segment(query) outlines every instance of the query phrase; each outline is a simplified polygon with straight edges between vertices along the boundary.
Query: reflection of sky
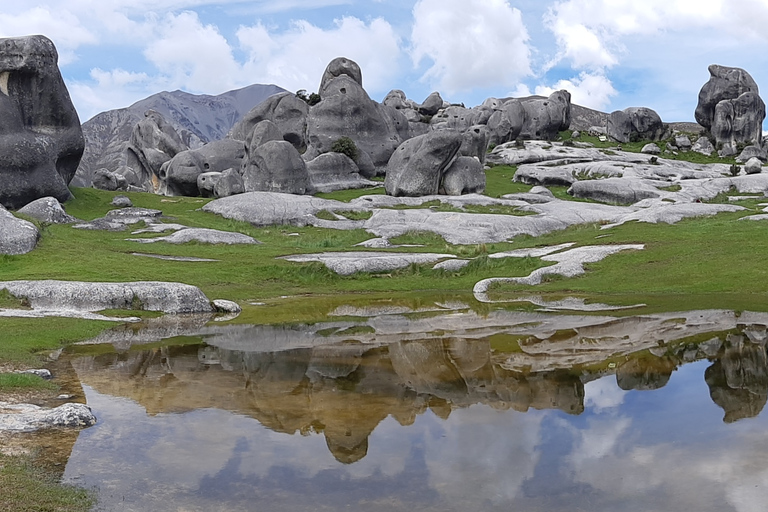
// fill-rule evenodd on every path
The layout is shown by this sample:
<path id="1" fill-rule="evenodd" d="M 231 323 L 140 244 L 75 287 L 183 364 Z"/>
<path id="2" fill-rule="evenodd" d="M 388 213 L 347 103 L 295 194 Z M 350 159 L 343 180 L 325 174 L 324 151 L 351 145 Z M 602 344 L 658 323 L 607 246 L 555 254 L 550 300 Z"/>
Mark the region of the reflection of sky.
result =
<path id="1" fill-rule="evenodd" d="M 722 410 L 712 403 L 702 374 L 709 363 L 705 361 L 681 367 L 664 388 L 653 391 L 620 391 L 613 375 L 585 385 L 585 413 L 576 417 L 557 411 L 498 411 L 481 404 L 453 411 L 446 421 L 427 411 L 406 428 L 391 418 L 382 421 L 370 436 L 367 455 L 357 463 L 345 465 L 335 461 L 321 434 L 289 435 L 269 431 L 252 418 L 212 409 L 188 413 L 147 416 L 143 408 L 128 400 L 106 396 L 86 387 L 87 398 L 101 422 L 80 434 L 64 477 L 81 484 L 98 487 L 105 510 L 339 510 L 347 507 L 364 510 L 522 510 L 657 511 L 679 510 L 751 512 L 764 509 L 768 498 L 768 433 L 764 416 L 725 425 Z"/>

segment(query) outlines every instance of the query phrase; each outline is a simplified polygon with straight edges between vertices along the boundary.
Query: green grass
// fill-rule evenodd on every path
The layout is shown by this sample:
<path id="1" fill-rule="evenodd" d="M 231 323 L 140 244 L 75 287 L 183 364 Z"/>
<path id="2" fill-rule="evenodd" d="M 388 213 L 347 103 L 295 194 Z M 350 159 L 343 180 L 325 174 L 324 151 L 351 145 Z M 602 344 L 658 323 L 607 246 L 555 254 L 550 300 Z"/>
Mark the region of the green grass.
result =
<path id="1" fill-rule="evenodd" d="M 4 391 L 20 389 L 37 390 L 57 390 L 58 386 L 49 381 L 43 379 L 37 375 L 8 373 L 0 373 L 0 393 Z"/>
<path id="2" fill-rule="evenodd" d="M 0 510 L 19 512 L 41 512 L 45 511 L 68 512 L 77 512 L 90 510 L 95 504 L 95 494 L 91 491 L 59 483 L 57 478 L 34 462 L 31 457 L 23 456 L 8 456 L 0 453 Z"/>

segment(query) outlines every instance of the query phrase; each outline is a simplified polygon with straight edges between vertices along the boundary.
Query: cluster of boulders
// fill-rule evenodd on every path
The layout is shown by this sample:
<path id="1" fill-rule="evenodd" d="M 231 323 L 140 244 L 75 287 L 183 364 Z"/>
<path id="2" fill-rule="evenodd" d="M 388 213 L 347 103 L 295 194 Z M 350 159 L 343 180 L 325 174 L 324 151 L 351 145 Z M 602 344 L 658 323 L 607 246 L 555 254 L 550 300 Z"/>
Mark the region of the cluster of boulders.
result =
<path id="1" fill-rule="evenodd" d="M 276 94 L 255 107 L 233 127 L 226 138 L 195 149 L 186 148 L 181 138 L 158 112 L 150 111 L 134 129 L 122 169 L 101 169 L 95 173 L 94 186 L 111 190 L 146 190 L 168 195 L 196 195 L 223 197 L 244 192 L 263 191 L 306 194 L 375 185 L 369 179 L 387 175 L 387 192 L 394 195 L 417 196 L 439 193 L 452 195 L 484 191 L 483 162 L 488 146 L 514 140 L 518 137 L 552 139 L 570 124 L 570 94 L 561 90 L 546 98 L 492 100 L 472 109 L 446 103 L 437 92 L 431 94 L 420 104 L 408 99 L 402 91 L 392 90 L 381 104 L 372 100 L 363 88 L 362 72 L 358 64 L 347 58 L 336 58 L 328 65 L 322 77 L 316 101 L 308 102 L 306 96 L 288 93 Z M 344 139 L 351 151 L 338 150 L 337 144 Z"/>

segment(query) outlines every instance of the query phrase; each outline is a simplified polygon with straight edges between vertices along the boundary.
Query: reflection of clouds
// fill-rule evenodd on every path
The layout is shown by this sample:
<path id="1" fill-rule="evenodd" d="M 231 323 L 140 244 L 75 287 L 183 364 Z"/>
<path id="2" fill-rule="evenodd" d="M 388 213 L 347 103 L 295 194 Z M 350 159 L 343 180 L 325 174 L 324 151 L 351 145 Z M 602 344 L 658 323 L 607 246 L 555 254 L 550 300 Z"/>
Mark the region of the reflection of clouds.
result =
<path id="1" fill-rule="evenodd" d="M 584 385 L 585 394 L 584 403 L 586 408 L 592 408 L 595 412 L 599 413 L 606 409 L 610 409 L 615 408 L 623 404 L 625 396 L 627 392 L 621 389 L 616 385 L 615 378 L 609 377 L 604 377 L 597 380 L 589 382 Z"/>
<path id="2" fill-rule="evenodd" d="M 473 510 L 486 499 L 494 504 L 511 502 L 517 496 L 524 481 L 532 476 L 539 457 L 535 447 L 539 443 L 541 420 L 547 413 L 531 412 L 527 413 L 501 412 L 485 406 L 478 405 L 453 411 L 450 422 L 440 422 L 443 429 L 442 436 L 425 439 L 427 463 L 430 471 L 430 485 L 459 510 Z"/>
<path id="3" fill-rule="evenodd" d="M 632 423 L 631 419 L 625 417 L 613 418 L 609 421 L 602 421 L 598 417 L 588 420 L 589 427 L 578 432 L 579 436 L 572 456 L 572 460 L 576 470 L 579 471 L 584 462 L 590 460 L 597 460 L 609 455 L 615 451 L 621 437 Z"/>

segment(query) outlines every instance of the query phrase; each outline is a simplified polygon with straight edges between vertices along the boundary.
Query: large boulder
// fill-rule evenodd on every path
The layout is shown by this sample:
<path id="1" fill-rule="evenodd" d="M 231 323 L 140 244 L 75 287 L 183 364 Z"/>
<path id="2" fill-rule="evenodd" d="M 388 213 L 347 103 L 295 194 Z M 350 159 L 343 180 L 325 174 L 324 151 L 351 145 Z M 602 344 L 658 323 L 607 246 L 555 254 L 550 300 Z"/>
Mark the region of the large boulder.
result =
<path id="1" fill-rule="evenodd" d="M 307 146 L 306 136 L 308 107 L 307 103 L 292 93 L 283 93 L 273 95 L 255 107 L 236 124 L 226 137 L 242 141 L 250 142 L 255 126 L 265 120 L 270 120 L 276 125 L 282 135 L 283 139 L 291 143 L 300 152 L 305 150 Z"/>
<path id="2" fill-rule="evenodd" d="M 765 104 L 759 96 L 759 89 L 753 78 L 744 69 L 715 65 L 710 65 L 708 69 L 710 73 L 710 78 L 700 91 L 695 116 L 697 122 L 710 131 L 720 152 L 725 155 L 737 154 L 737 146 L 755 145 L 762 148 L 762 122 L 766 115 Z"/>
<path id="3" fill-rule="evenodd" d="M 444 173 L 441 190 L 446 195 L 460 195 L 473 193 L 481 194 L 485 191 L 486 179 L 483 166 L 477 158 L 465 156 L 459 156 Z"/>
<path id="4" fill-rule="evenodd" d="M 644 107 L 631 107 L 621 111 L 616 111 L 610 114 L 607 121 L 606 128 L 608 136 L 621 143 L 636 142 L 634 141 L 645 140 L 657 141 L 663 138 L 667 130 L 659 115 L 654 110 Z"/>
<path id="5" fill-rule="evenodd" d="M 13 255 L 26 254 L 35 248 L 39 238 L 39 232 L 35 226 L 30 222 L 17 218 L 9 212 L 0 204 L 0 254 L 5 255 Z"/>
<path id="6" fill-rule="evenodd" d="M 305 162 L 294 146 L 289 142 L 283 140 L 279 141 L 270 141 L 252 150 L 243 164 L 242 172 L 244 187 L 247 192 L 257 191 L 278 192 L 294 194 L 304 194 L 311 191 L 311 185 Z"/>
<path id="7" fill-rule="evenodd" d="M 443 107 L 443 100 L 438 92 L 433 92 L 427 97 L 423 103 L 419 106 L 418 111 L 421 115 L 430 116 L 437 114 L 439 110 Z"/>
<path id="8" fill-rule="evenodd" d="M 462 144 L 462 135 L 454 130 L 437 130 L 427 134 L 412 138 L 400 145 L 390 159 L 385 180 L 386 194 L 393 196 L 414 196 L 433 195 L 438 193 L 440 188 L 445 171 L 451 166 L 458 155 Z"/>
<path id="9" fill-rule="evenodd" d="M 125 161 L 127 169 L 121 169 L 121 173 L 126 179 L 129 185 L 133 185 L 147 191 L 157 191 L 160 187 L 160 176 L 162 166 L 178 154 L 189 149 L 174 128 L 165 119 L 160 113 L 149 109 L 145 114 L 145 118 L 137 123 L 134 127 L 128 146 L 125 151 Z"/>
<path id="10" fill-rule="evenodd" d="M 359 151 L 366 154 L 377 169 L 385 168 L 389 159 L 401 142 L 410 137 L 410 129 L 408 121 L 400 111 L 373 101 L 358 82 L 345 73 L 328 81 L 320 91 L 321 101 L 310 108 L 307 120 L 307 136 L 310 147 L 308 153 L 313 157 L 330 151 L 334 142 L 342 137 L 348 137 L 354 141 Z"/>
<path id="11" fill-rule="evenodd" d="M 720 101 L 715 108 L 715 113 L 710 130 L 722 157 L 738 154 L 739 148 L 746 145 L 759 146 L 762 142 L 762 122 L 766 115 L 765 104 L 756 92 L 747 92 L 734 99 Z"/>
<path id="12" fill-rule="evenodd" d="M 44 197 L 31 202 L 18 210 L 18 213 L 25 215 L 43 223 L 52 224 L 62 224 L 75 223 L 77 219 L 67 214 L 57 199 L 53 197 Z"/>
<path id="13" fill-rule="evenodd" d="M 322 76 L 319 91 L 324 90 L 331 81 L 340 76 L 345 75 L 353 79 L 361 88 L 363 85 L 362 72 L 360 66 L 353 60 L 343 57 L 339 57 L 332 60 L 327 66 Z"/>
<path id="14" fill-rule="evenodd" d="M 231 168 L 240 169 L 246 153 L 244 142 L 231 139 L 223 139 L 218 141 L 214 141 L 198 149 L 183 151 L 162 166 L 158 176 L 161 182 L 159 190 L 163 194 L 173 196 L 197 196 L 201 194 L 198 185 L 198 176 L 203 173 L 214 172 L 219 173 Z"/>
<path id="15" fill-rule="evenodd" d="M 480 163 L 484 163 L 488 147 L 489 133 L 488 128 L 484 125 L 475 125 L 462 134 L 462 144 L 460 151 L 460 156 L 475 157 Z"/>
<path id="16" fill-rule="evenodd" d="M 378 185 L 377 183 L 364 179 L 360 174 L 358 167 L 352 159 L 342 153 L 328 152 L 306 163 L 307 170 L 313 191 L 322 192 L 332 192 L 338 190 L 363 188 Z"/>
<path id="17" fill-rule="evenodd" d="M 567 91 L 562 90 L 552 93 L 547 99 L 533 99 L 523 102 L 526 118 L 519 136 L 524 139 L 549 140 L 555 139 L 559 132 L 569 128 L 571 120 L 571 94 Z"/>
<path id="18" fill-rule="evenodd" d="M 498 145 L 515 140 L 520 134 L 526 121 L 526 111 L 520 101 L 514 99 L 508 101 L 502 105 L 492 113 L 487 123 L 489 134 L 489 144 Z"/>
<path id="19" fill-rule="evenodd" d="M 51 196 L 63 202 L 71 197 L 68 185 L 76 171 L 84 149 L 84 141 L 79 119 L 57 66 L 58 55 L 53 43 L 44 36 L 0 39 L 0 184 L 0 204 L 10 208 L 18 208 L 38 198 Z"/>

